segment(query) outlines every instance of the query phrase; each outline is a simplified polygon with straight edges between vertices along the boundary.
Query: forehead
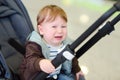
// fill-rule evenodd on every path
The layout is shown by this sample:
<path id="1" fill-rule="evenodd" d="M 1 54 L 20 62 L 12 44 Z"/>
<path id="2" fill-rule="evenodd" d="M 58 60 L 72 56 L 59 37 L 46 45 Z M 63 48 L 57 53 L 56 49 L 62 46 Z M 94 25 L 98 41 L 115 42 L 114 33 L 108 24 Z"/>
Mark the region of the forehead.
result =
<path id="1" fill-rule="evenodd" d="M 41 23 L 42 25 L 51 26 L 51 25 L 62 26 L 64 25 L 65 27 L 67 24 L 67 22 L 62 18 L 60 17 L 62 16 L 58 16 L 53 20 L 51 20 L 47 21 L 47 19 L 45 20 Z"/>

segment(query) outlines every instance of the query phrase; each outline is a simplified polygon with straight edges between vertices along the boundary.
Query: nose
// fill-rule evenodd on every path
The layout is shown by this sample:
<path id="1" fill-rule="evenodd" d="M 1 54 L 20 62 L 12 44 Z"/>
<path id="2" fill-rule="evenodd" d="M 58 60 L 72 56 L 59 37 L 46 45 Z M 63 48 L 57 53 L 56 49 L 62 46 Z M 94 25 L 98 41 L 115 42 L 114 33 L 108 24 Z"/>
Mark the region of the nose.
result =
<path id="1" fill-rule="evenodd" d="M 60 26 L 57 30 L 58 33 L 62 33 L 62 28 Z"/>

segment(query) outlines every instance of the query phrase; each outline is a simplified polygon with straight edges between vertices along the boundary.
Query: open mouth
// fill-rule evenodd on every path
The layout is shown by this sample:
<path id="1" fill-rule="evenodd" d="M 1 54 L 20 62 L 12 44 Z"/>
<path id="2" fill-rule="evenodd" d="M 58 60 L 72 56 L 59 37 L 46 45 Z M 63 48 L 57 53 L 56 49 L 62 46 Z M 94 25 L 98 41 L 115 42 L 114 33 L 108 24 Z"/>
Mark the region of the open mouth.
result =
<path id="1" fill-rule="evenodd" d="M 62 40 L 62 36 L 55 36 L 55 38 L 60 40 L 61 38 Z"/>

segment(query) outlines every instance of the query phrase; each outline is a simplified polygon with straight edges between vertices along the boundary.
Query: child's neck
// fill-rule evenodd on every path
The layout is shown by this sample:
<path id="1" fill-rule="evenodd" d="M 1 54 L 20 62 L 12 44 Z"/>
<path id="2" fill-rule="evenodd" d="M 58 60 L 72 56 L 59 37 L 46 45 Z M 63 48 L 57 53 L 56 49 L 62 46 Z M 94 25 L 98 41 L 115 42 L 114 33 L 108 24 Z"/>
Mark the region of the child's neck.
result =
<path id="1" fill-rule="evenodd" d="M 48 43 L 43 39 L 44 43 L 51 47 L 61 47 L 63 44 L 62 43 L 57 45 L 52 45 Z"/>
<path id="2" fill-rule="evenodd" d="M 47 44 L 47 46 L 58 49 L 62 47 L 64 45 L 62 44 L 55 46 Z"/>

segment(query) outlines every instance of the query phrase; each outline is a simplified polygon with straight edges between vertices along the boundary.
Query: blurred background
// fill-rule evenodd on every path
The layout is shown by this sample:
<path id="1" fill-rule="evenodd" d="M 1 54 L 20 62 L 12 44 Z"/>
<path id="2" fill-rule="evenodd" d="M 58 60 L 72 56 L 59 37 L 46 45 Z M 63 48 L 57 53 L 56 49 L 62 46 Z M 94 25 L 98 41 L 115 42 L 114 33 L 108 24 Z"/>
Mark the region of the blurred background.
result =
<path id="1" fill-rule="evenodd" d="M 36 31 L 36 17 L 40 9 L 46 5 L 50 4 L 54 4 L 59 6 L 64 9 L 67 14 L 68 18 L 68 36 L 74 40 L 76 39 L 87 29 L 103 14 L 113 6 L 113 4 L 117 2 L 117 0 L 22 0 L 23 3 L 28 11 L 30 17 Z M 78 60 L 79 60 L 79 64 L 81 67 L 83 72 L 84 72 L 86 80 L 120 80 L 120 61 L 119 63 L 120 55 L 120 22 L 119 22 L 113 27 L 115 27 L 115 31 L 114 31 L 109 35 L 107 35 L 104 37 L 99 41 L 91 48 L 81 56 Z M 107 21 L 111 21 L 114 18 L 120 13 L 118 12 L 117 12 L 111 16 Z M 101 27 L 106 23 L 104 23 L 99 27 Z M 75 50 L 79 49 L 80 46 Z"/>

